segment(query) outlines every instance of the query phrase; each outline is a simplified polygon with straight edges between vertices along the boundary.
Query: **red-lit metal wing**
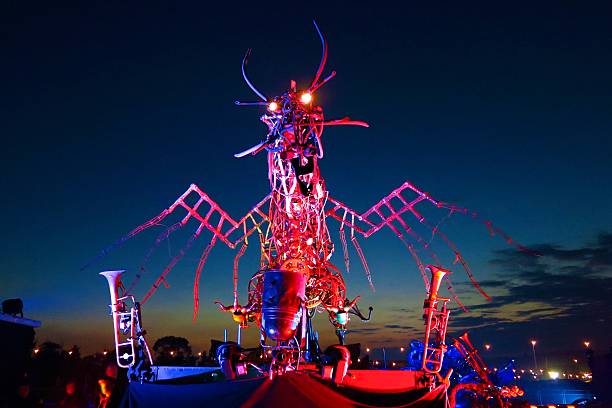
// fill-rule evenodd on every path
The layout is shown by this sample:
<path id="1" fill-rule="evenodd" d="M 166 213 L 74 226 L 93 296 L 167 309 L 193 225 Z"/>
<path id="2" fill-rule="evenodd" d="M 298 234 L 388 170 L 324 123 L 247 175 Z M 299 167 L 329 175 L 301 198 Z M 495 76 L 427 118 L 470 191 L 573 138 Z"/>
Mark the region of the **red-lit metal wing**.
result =
<path id="1" fill-rule="evenodd" d="M 408 213 L 420 224 L 430 230 L 432 236 L 439 236 L 448 247 L 454 253 L 455 261 L 460 263 L 474 286 L 488 301 L 490 298 L 477 282 L 468 264 L 454 243 L 440 230 L 439 225 L 433 225 L 418 211 L 417 206 L 422 202 L 427 202 L 436 207 L 449 211 L 449 215 L 456 213 L 460 213 L 482 221 L 492 236 L 496 233 L 501 236 L 510 244 L 523 251 L 531 251 L 515 242 L 507 234 L 487 220 L 481 220 L 477 213 L 456 205 L 436 200 L 427 193 L 407 181 L 393 191 L 368 210 L 360 214 L 343 203 L 331 197 L 327 198 L 332 207 L 326 211 L 326 215 L 335 219 L 340 222 L 340 234 L 345 254 L 345 261 L 348 270 L 348 257 L 346 253 L 346 246 L 345 227 L 351 228 L 351 240 L 358 253 L 371 284 L 371 275 L 361 248 L 355 236 L 355 231 L 367 238 L 384 227 L 388 227 L 404 244 L 414 259 L 428 289 L 429 284 L 425 269 L 418 255 L 415 243 L 419 249 L 426 251 L 436 265 L 442 265 L 440 259 L 430 247 L 430 243 L 423 239 L 403 217 Z M 446 276 L 447 287 L 456 302 L 464 308 L 454 292 L 450 279 Z"/>

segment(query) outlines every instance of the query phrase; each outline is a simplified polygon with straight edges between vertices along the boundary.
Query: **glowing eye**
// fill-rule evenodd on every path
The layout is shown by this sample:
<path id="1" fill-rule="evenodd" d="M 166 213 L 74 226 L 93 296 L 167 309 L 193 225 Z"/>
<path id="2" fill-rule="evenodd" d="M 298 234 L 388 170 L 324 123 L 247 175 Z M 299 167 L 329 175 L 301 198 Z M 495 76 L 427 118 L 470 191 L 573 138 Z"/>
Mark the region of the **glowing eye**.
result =
<path id="1" fill-rule="evenodd" d="M 311 102 L 312 100 L 312 95 L 309 93 L 303 93 L 300 98 L 300 100 L 303 104 L 307 104 Z"/>
<path id="2" fill-rule="evenodd" d="M 268 105 L 268 109 L 273 112 L 277 110 L 278 108 L 278 104 L 276 102 L 272 102 Z"/>

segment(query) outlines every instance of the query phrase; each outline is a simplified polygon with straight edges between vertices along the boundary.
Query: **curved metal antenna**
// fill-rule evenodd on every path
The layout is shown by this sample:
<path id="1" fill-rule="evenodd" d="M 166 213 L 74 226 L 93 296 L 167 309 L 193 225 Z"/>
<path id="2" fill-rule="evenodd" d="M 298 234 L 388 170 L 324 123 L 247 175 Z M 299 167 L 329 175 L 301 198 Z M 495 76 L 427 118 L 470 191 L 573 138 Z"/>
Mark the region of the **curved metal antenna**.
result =
<path id="1" fill-rule="evenodd" d="M 321 41 L 323 49 L 322 50 L 322 55 L 320 63 L 315 76 L 309 88 L 311 89 L 315 86 L 319 79 L 324 69 L 327 58 L 328 50 L 326 41 L 317 24 L 313 18 L 313 22 Z"/>
<path id="2" fill-rule="evenodd" d="M 243 59 L 242 66 L 242 73 L 243 77 L 247 84 L 253 92 L 259 96 L 262 100 L 267 102 L 268 98 L 256 89 L 254 85 L 251 83 L 246 74 L 246 67 L 251 51 L 250 47 L 246 53 Z"/>

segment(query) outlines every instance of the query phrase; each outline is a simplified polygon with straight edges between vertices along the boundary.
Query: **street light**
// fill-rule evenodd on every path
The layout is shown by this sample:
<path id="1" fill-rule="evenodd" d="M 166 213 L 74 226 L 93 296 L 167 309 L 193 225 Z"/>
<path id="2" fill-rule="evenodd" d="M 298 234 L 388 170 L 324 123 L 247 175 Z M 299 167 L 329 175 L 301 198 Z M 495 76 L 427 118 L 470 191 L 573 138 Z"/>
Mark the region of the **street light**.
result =
<path id="1" fill-rule="evenodd" d="M 590 344 L 590 342 L 588 341 L 584 341 L 584 344 L 586 348 L 589 348 Z"/>
<path id="2" fill-rule="evenodd" d="M 531 340 L 532 350 L 533 352 L 534 368 L 537 369 L 537 362 L 536 357 L 535 346 L 537 343 L 537 341 L 535 340 Z"/>
<path id="3" fill-rule="evenodd" d="M 491 345 L 489 344 L 485 344 L 485 348 L 487 351 L 491 349 Z"/>

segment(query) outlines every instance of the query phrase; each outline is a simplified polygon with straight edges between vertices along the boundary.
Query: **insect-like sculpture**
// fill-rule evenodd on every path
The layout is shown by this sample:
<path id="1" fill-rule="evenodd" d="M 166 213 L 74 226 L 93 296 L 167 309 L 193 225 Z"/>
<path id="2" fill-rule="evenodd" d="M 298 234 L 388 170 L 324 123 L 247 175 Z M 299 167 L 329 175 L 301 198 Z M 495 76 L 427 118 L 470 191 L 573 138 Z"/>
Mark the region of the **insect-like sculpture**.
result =
<path id="1" fill-rule="evenodd" d="M 315 22 L 315 27 L 322 43 L 322 57 L 312 81 L 302 89 L 292 80 L 288 91 L 274 98 L 268 97 L 258 90 L 248 78 L 246 69 L 251 50 L 247 51 L 242 63 L 242 74 L 247 84 L 260 100 L 253 102 L 236 102 L 237 105 L 254 105 L 266 109 L 260 120 L 269 128 L 262 142 L 234 156 L 239 157 L 266 153 L 271 192 L 238 221 L 234 219 L 196 185 L 192 185 L 169 207 L 160 214 L 132 231 L 104 251 L 103 255 L 148 228 L 159 225 L 167 216 L 183 213 L 183 218 L 163 231 L 145 257 L 137 281 L 156 247 L 178 229 L 194 219 L 198 226 L 185 245 L 166 267 L 142 300 L 143 305 L 165 280 L 168 274 L 205 230 L 213 235 L 203 250 L 195 272 L 194 293 L 194 320 L 197 315 L 199 304 L 199 278 L 212 249 L 219 240 L 231 248 L 239 248 L 234 260 L 233 277 L 233 302 L 227 306 L 217 302 L 222 310 L 232 313 L 233 319 L 243 327 L 254 322 L 260 329 L 264 345 L 266 338 L 273 340 L 277 347 L 300 351 L 303 346 L 306 321 L 315 310 L 326 311 L 342 345 L 350 313 L 367 320 L 356 305 L 359 297 L 349 298 L 341 271 L 329 261 L 335 249 L 326 220 L 333 219 L 339 222 L 340 239 L 344 255 L 345 269 L 349 270 L 347 232 L 364 268 L 368 281 L 372 285 L 371 273 L 356 236 L 368 237 L 386 226 L 403 242 L 414 259 L 428 288 L 429 284 L 421 257 L 424 253 L 437 265 L 443 265 L 426 240 L 412 228 L 410 219 L 428 228 L 432 236 L 438 236 L 446 243 L 477 289 L 488 298 L 475 280 L 466 262 L 454 244 L 435 226 L 427 221 L 417 208 L 420 203 L 478 218 L 478 214 L 457 206 L 436 200 L 407 181 L 364 213 L 358 213 L 330 196 L 317 162 L 324 157 L 322 134 L 326 126 L 350 125 L 368 128 L 368 123 L 347 118 L 329 120 L 324 117 L 323 109 L 315 103 L 316 91 L 335 76 L 336 72 L 323 76 L 328 53 L 327 43 Z M 258 237 L 261 254 L 260 269 L 249 279 L 247 304 L 239 304 L 238 287 L 238 263 L 253 236 Z M 489 221 L 484 221 L 491 234 L 499 233 L 510 243 L 523 249 Z M 462 306 L 452 291 L 450 281 L 446 275 L 447 287 L 458 304 Z M 131 292 L 135 282 L 126 291 Z"/>

